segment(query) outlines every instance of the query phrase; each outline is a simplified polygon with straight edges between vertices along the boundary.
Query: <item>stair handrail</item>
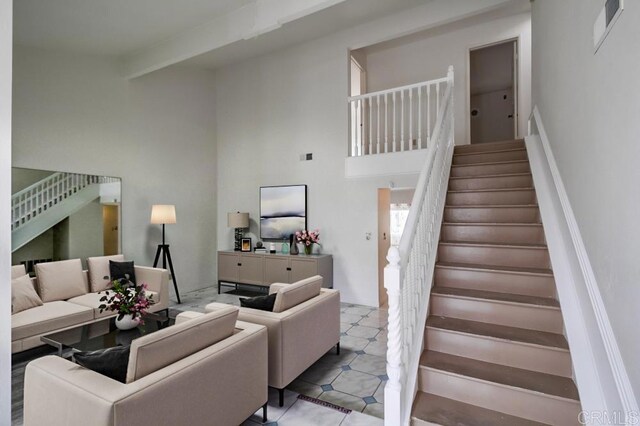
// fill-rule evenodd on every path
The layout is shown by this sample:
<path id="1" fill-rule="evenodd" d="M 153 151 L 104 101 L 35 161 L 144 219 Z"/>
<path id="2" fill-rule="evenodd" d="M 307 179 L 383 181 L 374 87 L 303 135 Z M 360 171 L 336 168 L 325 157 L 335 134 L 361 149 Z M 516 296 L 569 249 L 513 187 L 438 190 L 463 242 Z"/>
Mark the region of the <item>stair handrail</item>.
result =
<path id="1" fill-rule="evenodd" d="M 434 271 L 445 198 L 454 144 L 454 111 L 453 104 L 454 70 L 450 65 L 446 78 L 447 84 L 427 153 L 427 159 L 419 177 L 405 227 L 398 247 L 390 247 L 387 257 L 389 263 L 384 270 L 384 285 L 388 294 L 388 328 L 387 375 L 389 379 L 385 388 L 384 417 L 386 426 L 408 425 L 415 393 L 420 355 L 422 351 L 423 335 Z"/>
<path id="2" fill-rule="evenodd" d="M 59 202 L 76 192 L 92 184 L 109 183 L 118 179 L 102 176 L 81 174 L 77 173 L 56 172 L 12 195 L 11 207 L 12 213 L 11 229 L 15 230 L 25 225 L 32 219 L 36 217 Z"/>

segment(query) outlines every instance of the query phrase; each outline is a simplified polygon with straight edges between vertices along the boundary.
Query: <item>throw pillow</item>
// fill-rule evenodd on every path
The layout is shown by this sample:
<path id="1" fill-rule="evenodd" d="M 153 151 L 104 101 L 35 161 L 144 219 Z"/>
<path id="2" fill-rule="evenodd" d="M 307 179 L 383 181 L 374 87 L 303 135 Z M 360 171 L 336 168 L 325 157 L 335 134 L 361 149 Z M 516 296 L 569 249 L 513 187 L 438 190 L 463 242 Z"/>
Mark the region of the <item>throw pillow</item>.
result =
<path id="1" fill-rule="evenodd" d="M 136 284 L 135 270 L 133 261 L 118 262 L 110 260 L 109 263 L 110 275 L 111 281 L 124 278 L 128 278 L 133 284 Z"/>
<path id="2" fill-rule="evenodd" d="M 241 307 L 245 307 L 267 311 L 273 311 L 273 307 L 276 299 L 277 294 L 274 293 L 269 295 L 263 296 L 259 296 L 250 298 L 240 299 L 240 303 Z"/>
<path id="3" fill-rule="evenodd" d="M 118 346 L 94 351 L 80 352 L 73 354 L 75 360 L 79 365 L 123 383 L 126 383 L 126 377 L 130 352 L 130 345 Z"/>
<path id="4" fill-rule="evenodd" d="M 29 275 L 24 275 L 14 279 L 12 279 L 11 286 L 12 315 L 13 314 L 32 308 L 43 305 L 43 302 L 35 290 Z"/>

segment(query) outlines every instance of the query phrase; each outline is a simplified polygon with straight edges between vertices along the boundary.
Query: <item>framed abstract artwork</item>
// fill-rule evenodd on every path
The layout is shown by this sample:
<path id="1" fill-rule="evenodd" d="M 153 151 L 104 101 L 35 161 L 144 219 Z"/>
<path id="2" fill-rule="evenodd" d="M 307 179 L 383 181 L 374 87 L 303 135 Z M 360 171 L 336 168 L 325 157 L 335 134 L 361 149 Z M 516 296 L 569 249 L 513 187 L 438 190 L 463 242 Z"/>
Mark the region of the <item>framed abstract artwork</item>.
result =
<path id="1" fill-rule="evenodd" d="M 307 228 L 307 185 L 290 185 L 288 186 L 266 186 L 260 188 L 260 238 L 266 240 L 281 240 L 288 239 L 289 235 Z"/>

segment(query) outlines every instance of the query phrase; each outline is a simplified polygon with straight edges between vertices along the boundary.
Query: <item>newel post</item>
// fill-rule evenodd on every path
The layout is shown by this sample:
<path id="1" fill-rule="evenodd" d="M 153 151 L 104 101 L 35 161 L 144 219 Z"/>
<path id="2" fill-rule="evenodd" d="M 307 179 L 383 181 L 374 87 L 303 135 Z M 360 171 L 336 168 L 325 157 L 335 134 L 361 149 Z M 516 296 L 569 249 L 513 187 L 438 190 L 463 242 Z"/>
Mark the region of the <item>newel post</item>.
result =
<path id="1" fill-rule="evenodd" d="M 402 337 L 401 296 L 401 282 L 400 253 L 397 247 L 390 247 L 387 257 L 389 263 L 384 270 L 384 285 L 388 294 L 388 323 L 387 374 L 389 378 L 384 391 L 384 416 L 385 426 L 400 426 L 404 420 L 403 405 L 402 399 L 404 378 L 402 359 L 402 350 L 403 346 Z"/>

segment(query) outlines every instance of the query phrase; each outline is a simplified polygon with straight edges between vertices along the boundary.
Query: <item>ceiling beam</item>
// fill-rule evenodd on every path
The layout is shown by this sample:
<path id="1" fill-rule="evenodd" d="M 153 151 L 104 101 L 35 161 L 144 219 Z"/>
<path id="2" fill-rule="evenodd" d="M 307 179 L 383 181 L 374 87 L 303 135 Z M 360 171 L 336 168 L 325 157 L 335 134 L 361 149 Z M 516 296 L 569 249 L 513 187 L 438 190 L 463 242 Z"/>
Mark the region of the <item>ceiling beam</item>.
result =
<path id="1" fill-rule="evenodd" d="M 340 3 L 347 0 L 254 0 L 253 2 L 198 26 L 182 32 L 153 46 L 132 53 L 122 58 L 122 67 L 124 76 L 129 79 L 135 78 L 154 71 L 177 63 L 238 41 L 250 39 L 279 28 L 284 24 Z"/>

